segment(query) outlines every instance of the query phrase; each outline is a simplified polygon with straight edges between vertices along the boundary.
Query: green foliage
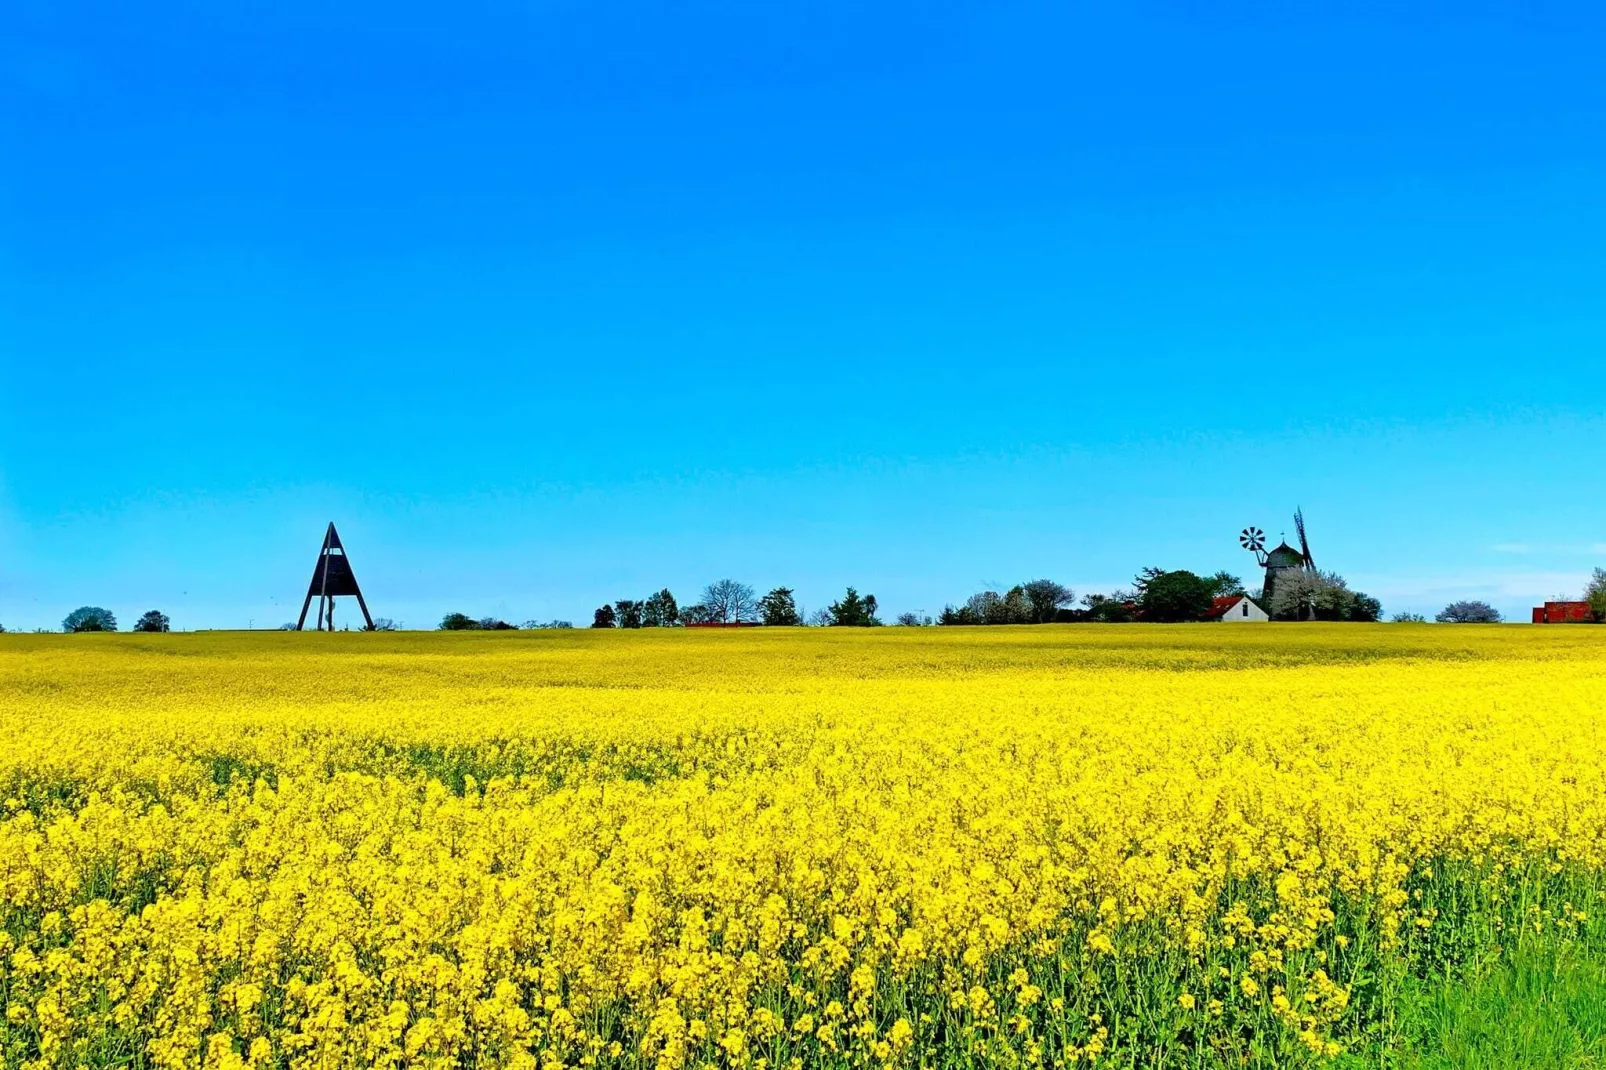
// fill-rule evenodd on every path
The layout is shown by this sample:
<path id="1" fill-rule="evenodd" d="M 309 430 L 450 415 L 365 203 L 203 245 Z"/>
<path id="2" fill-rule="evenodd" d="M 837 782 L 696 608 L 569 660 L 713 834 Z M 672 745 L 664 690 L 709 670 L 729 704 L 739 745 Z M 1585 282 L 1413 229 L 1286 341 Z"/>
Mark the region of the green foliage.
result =
<path id="1" fill-rule="evenodd" d="M 1030 608 L 1030 623 L 1050 623 L 1055 620 L 1060 609 L 1071 604 L 1075 599 L 1075 592 L 1059 583 L 1048 579 L 1033 579 L 1021 586 Z"/>
<path id="2" fill-rule="evenodd" d="M 1606 1066 L 1606 950 L 1597 938 L 1576 942 L 1553 938 L 1523 938 L 1513 950 L 1494 955 L 1461 971 L 1428 977 L 1406 976 L 1397 995 L 1395 1029 L 1381 1041 L 1335 1062 L 1333 1070 L 1354 1070 L 1382 1065 L 1400 1070 L 1519 1070 Z"/>
<path id="3" fill-rule="evenodd" d="M 157 610 L 151 610 L 146 612 L 141 616 L 133 627 L 133 631 L 148 633 L 164 633 L 170 631 L 170 620 L 167 615 Z"/>
<path id="4" fill-rule="evenodd" d="M 1424 623 L 1427 618 L 1419 613 L 1404 611 L 1393 614 L 1390 620 L 1395 623 Z"/>
<path id="5" fill-rule="evenodd" d="M 459 630 L 478 630 L 482 627 L 480 622 L 460 612 L 453 612 L 445 615 L 438 626 L 438 630 L 454 631 Z"/>
<path id="6" fill-rule="evenodd" d="M 517 626 L 494 616 L 488 616 L 478 620 L 478 626 L 480 630 L 494 631 L 517 630 Z"/>
<path id="7" fill-rule="evenodd" d="M 1208 581 L 1187 570 L 1178 570 L 1154 575 L 1140 575 L 1141 591 L 1137 604 L 1143 620 L 1159 623 L 1172 623 L 1198 620 L 1211 609 L 1213 589 Z"/>
<path id="8" fill-rule="evenodd" d="M 671 592 L 666 587 L 656 594 L 648 597 L 642 604 L 642 627 L 672 627 L 680 623 L 680 612 L 675 599 Z"/>
<path id="9" fill-rule="evenodd" d="M 1583 600 L 1590 604 L 1592 617 L 1597 622 L 1606 622 L 1606 568 L 1597 567 L 1593 570 L 1591 578 L 1583 594 Z"/>
<path id="10" fill-rule="evenodd" d="M 1501 623 L 1502 615 L 1485 601 L 1465 600 L 1449 603 L 1434 619 L 1440 623 Z"/>
<path id="11" fill-rule="evenodd" d="M 1220 570 L 1211 576 L 1206 578 L 1206 582 L 1211 588 L 1213 597 L 1239 596 L 1247 594 L 1241 578 L 1224 570 Z"/>
<path id="12" fill-rule="evenodd" d="M 829 607 L 832 626 L 864 627 L 878 626 L 882 623 L 876 616 L 878 605 L 874 595 L 859 596 L 854 588 L 850 586 L 846 590 L 844 598 Z"/>
<path id="13" fill-rule="evenodd" d="M 776 587 L 758 601 L 758 611 L 763 624 L 769 626 L 799 626 L 804 623 L 796 605 L 792 588 Z"/>
<path id="14" fill-rule="evenodd" d="M 114 615 L 106 609 L 95 606 L 83 606 L 66 615 L 62 624 L 63 631 L 71 633 L 86 632 L 117 631 L 117 622 Z"/>
<path id="15" fill-rule="evenodd" d="M 1125 591 L 1117 591 L 1110 595 L 1090 594 L 1083 597 L 1082 602 L 1081 619 L 1094 623 L 1129 623 L 1135 619 L 1136 593 Z"/>
<path id="16" fill-rule="evenodd" d="M 613 606 L 605 604 L 595 610 L 591 628 L 596 629 L 607 629 L 616 627 L 617 615 Z"/>
<path id="17" fill-rule="evenodd" d="M 638 629 L 643 627 L 643 618 L 644 602 L 626 599 L 615 602 L 614 608 L 618 627 L 622 629 Z"/>

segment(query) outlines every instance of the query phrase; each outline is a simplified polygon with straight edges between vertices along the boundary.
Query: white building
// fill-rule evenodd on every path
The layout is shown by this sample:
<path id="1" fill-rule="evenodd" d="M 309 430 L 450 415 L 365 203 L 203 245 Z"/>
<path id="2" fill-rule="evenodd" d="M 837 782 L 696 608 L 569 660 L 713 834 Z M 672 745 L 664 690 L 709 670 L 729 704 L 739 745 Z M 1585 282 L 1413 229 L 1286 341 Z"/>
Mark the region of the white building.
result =
<path id="1" fill-rule="evenodd" d="M 1215 597 L 1211 610 L 1203 618 L 1208 621 L 1253 623 L 1269 622 L 1269 616 L 1262 608 L 1246 595 Z"/>

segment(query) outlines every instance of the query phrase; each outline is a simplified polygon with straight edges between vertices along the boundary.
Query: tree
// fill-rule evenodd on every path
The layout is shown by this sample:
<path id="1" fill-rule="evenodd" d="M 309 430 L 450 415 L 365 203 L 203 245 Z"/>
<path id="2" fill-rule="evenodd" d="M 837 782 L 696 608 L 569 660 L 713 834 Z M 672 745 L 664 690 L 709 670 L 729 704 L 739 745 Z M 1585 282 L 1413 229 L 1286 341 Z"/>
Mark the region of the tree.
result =
<path id="1" fill-rule="evenodd" d="M 1031 606 L 1031 623 L 1050 623 L 1055 620 L 1060 608 L 1072 604 L 1075 599 L 1074 591 L 1054 581 L 1046 579 L 1034 579 L 1023 585 L 1024 592 Z"/>
<path id="2" fill-rule="evenodd" d="M 571 621 L 557 619 L 544 622 L 532 619 L 524 622 L 522 628 L 529 630 L 573 629 L 573 625 Z"/>
<path id="3" fill-rule="evenodd" d="M 1024 624 L 1033 623 L 1033 607 L 1023 585 L 1016 585 L 1005 594 L 998 612 L 998 619 L 988 623 L 1009 624 Z"/>
<path id="4" fill-rule="evenodd" d="M 1449 603 L 1434 619 L 1440 623 L 1500 623 L 1503 619 L 1501 614 L 1486 602 L 1475 600 L 1465 600 Z"/>
<path id="5" fill-rule="evenodd" d="M 1127 623 L 1135 620 L 1135 605 L 1137 598 L 1136 592 L 1119 590 L 1110 595 L 1090 594 L 1083 597 L 1082 602 L 1083 607 L 1082 614 L 1084 620 L 1097 623 Z"/>
<path id="6" fill-rule="evenodd" d="M 384 632 L 399 631 L 399 625 L 391 618 L 380 617 L 374 619 L 371 627 L 366 626 L 361 630 L 365 631 Z"/>
<path id="7" fill-rule="evenodd" d="M 955 607 L 951 605 L 945 605 L 937 620 L 939 626 L 973 625 L 980 623 L 975 617 L 968 606 Z"/>
<path id="8" fill-rule="evenodd" d="M 882 622 L 876 617 L 877 609 L 877 601 L 874 595 L 859 596 L 854 588 L 849 586 L 842 600 L 832 604 L 829 608 L 830 621 L 831 625 L 841 627 L 845 626 L 860 627 L 879 626 Z"/>
<path id="9" fill-rule="evenodd" d="M 170 631 L 170 620 L 167 615 L 157 610 L 150 610 L 143 614 L 133 627 L 134 632 L 155 633 L 165 633 Z"/>
<path id="10" fill-rule="evenodd" d="M 93 606 L 82 606 L 65 617 L 62 626 L 64 631 L 69 633 L 111 631 L 117 631 L 117 623 L 114 615 L 104 608 Z"/>
<path id="11" fill-rule="evenodd" d="M 643 612 L 645 603 L 640 601 L 627 600 L 618 600 L 615 605 L 618 627 L 622 629 L 640 629 L 643 625 Z"/>
<path id="12" fill-rule="evenodd" d="M 1592 617 L 1597 623 L 1606 621 L 1606 568 L 1595 568 L 1583 594 L 1583 600 L 1590 604 Z"/>
<path id="13" fill-rule="evenodd" d="M 801 626 L 803 621 L 795 602 L 793 589 L 777 587 L 760 599 L 757 607 L 763 624 L 767 626 Z"/>
<path id="14" fill-rule="evenodd" d="M 1364 623 L 1379 622 L 1382 618 L 1382 605 L 1380 600 L 1360 592 L 1354 592 L 1347 619 L 1353 622 Z"/>
<path id="15" fill-rule="evenodd" d="M 1200 620 L 1210 609 L 1213 597 L 1211 584 L 1186 569 L 1138 577 L 1145 582 L 1137 602 L 1143 620 L 1164 623 Z"/>
<path id="16" fill-rule="evenodd" d="M 829 609 L 820 608 L 816 610 L 808 616 L 807 621 L 808 625 L 812 627 L 826 627 L 834 624 L 834 620 Z"/>
<path id="17" fill-rule="evenodd" d="M 964 609 L 969 618 L 969 623 L 980 624 L 993 624 L 1000 623 L 1004 616 L 1003 597 L 995 591 L 988 590 L 972 595 L 966 602 Z"/>
<path id="18" fill-rule="evenodd" d="M 594 611 L 594 618 L 591 627 L 595 629 L 607 629 L 616 627 L 616 613 L 613 607 L 605 604 Z"/>
<path id="19" fill-rule="evenodd" d="M 506 630 L 517 630 L 517 626 L 494 616 L 487 616 L 478 621 L 479 630 L 499 631 Z"/>
<path id="20" fill-rule="evenodd" d="M 1149 566 L 1142 569 L 1134 579 L 1134 587 L 1140 596 L 1152 581 L 1166 574 L 1166 570 L 1153 566 Z"/>
<path id="21" fill-rule="evenodd" d="M 699 603 L 683 607 L 679 610 L 679 620 L 684 625 L 718 623 L 708 607 Z"/>
<path id="22" fill-rule="evenodd" d="M 1264 607 L 1274 620 L 1297 621 L 1317 620 L 1324 621 L 1374 622 L 1382 618 L 1382 606 L 1378 600 L 1362 592 L 1350 590 L 1344 577 L 1334 572 L 1295 570 L 1286 573 L 1278 578 L 1270 605 Z"/>
<path id="23" fill-rule="evenodd" d="M 896 625 L 907 627 L 920 627 L 931 626 L 933 622 L 931 616 L 924 616 L 915 612 L 905 612 L 898 615 Z"/>
<path id="24" fill-rule="evenodd" d="M 737 623 L 754 619 L 756 608 L 753 588 L 727 577 L 710 584 L 702 592 L 702 603 L 708 610 L 712 623 Z"/>
<path id="25" fill-rule="evenodd" d="M 438 626 L 438 630 L 479 630 L 481 626 L 480 622 L 460 612 L 453 612 L 445 615 Z"/>
<path id="26" fill-rule="evenodd" d="M 1408 611 L 1401 611 L 1396 613 L 1390 618 L 1392 623 L 1423 623 L 1427 620 L 1422 614 Z"/>
<path id="27" fill-rule="evenodd" d="M 1206 578 L 1206 582 L 1211 586 L 1213 597 L 1243 596 L 1247 593 L 1243 585 L 1241 578 L 1226 571 L 1222 570 Z"/>
<path id="28" fill-rule="evenodd" d="M 680 612 L 675 599 L 671 592 L 666 588 L 649 597 L 643 602 L 642 613 L 642 627 L 672 627 L 680 623 Z"/>
<path id="29" fill-rule="evenodd" d="M 1318 573 L 1306 570 L 1289 570 L 1278 576 L 1269 605 L 1264 607 L 1273 620 L 1302 621 L 1315 619 L 1316 598 L 1324 586 Z"/>

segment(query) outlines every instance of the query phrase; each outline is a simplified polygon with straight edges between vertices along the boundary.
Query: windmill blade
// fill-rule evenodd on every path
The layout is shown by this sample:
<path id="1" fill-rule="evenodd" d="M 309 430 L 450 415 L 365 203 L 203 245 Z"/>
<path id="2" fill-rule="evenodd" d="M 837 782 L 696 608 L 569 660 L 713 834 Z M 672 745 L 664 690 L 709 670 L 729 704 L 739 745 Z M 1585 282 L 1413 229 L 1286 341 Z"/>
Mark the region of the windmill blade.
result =
<path id="1" fill-rule="evenodd" d="M 1301 508 L 1296 508 L 1295 516 L 1296 530 L 1299 537 L 1304 566 L 1309 569 L 1314 570 L 1315 566 L 1308 544 L 1302 512 Z"/>

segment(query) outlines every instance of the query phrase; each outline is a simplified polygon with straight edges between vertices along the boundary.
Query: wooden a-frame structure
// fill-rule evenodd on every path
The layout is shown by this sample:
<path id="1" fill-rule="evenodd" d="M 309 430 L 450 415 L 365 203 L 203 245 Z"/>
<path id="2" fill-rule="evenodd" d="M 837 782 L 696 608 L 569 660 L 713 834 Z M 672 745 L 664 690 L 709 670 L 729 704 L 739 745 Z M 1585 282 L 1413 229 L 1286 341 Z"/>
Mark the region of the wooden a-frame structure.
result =
<path id="1" fill-rule="evenodd" d="M 373 622 L 333 521 L 328 526 L 325 537 L 296 627 L 297 631 L 303 630 L 306 614 L 315 595 L 319 600 L 317 630 L 334 630 L 333 619 L 334 599 L 339 596 L 355 596 L 368 628 L 373 630 Z"/>

